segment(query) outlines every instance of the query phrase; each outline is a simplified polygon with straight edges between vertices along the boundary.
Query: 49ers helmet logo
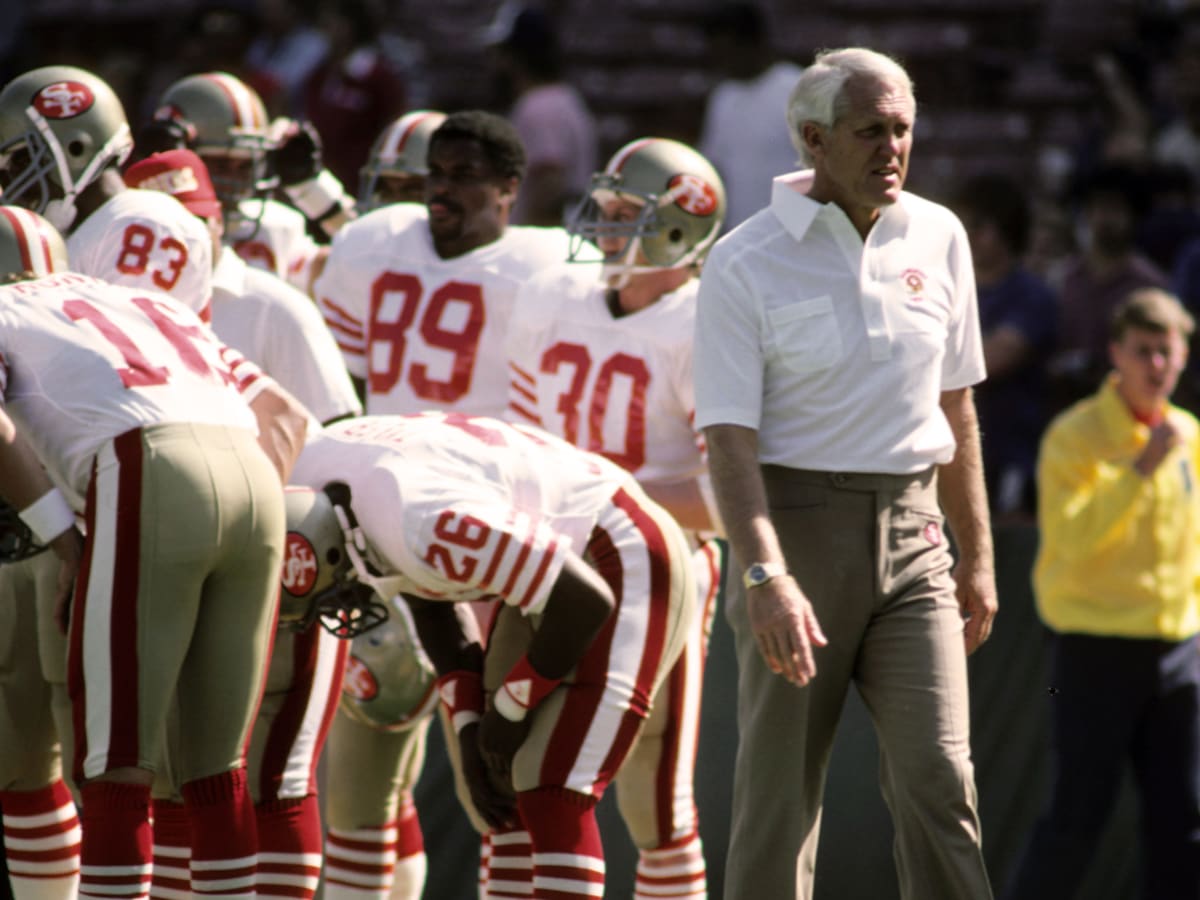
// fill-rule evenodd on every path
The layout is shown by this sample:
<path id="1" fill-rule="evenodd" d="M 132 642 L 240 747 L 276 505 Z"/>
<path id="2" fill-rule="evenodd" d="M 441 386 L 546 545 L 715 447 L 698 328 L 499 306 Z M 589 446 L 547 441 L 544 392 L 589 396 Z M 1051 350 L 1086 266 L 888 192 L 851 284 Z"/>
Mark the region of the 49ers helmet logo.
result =
<path id="1" fill-rule="evenodd" d="M 356 656 L 350 655 L 347 660 L 342 689 L 344 694 L 358 701 L 369 701 L 375 698 L 379 692 L 378 681 L 365 663 Z"/>
<path id="2" fill-rule="evenodd" d="M 691 215 L 702 216 L 712 215 L 718 207 L 718 198 L 715 189 L 700 177 L 689 173 L 681 173 L 673 176 L 668 183 L 668 190 L 680 190 L 674 203 Z"/>
<path id="3" fill-rule="evenodd" d="M 284 588 L 291 596 L 303 597 L 311 591 L 316 581 L 318 573 L 318 566 L 316 554 L 312 544 L 306 537 L 296 532 L 287 533 L 281 580 Z"/>
<path id="4" fill-rule="evenodd" d="M 39 90 L 32 99 L 32 105 L 44 118 L 57 120 L 73 118 L 85 112 L 93 106 L 95 99 L 93 92 L 84 84 L 76 81 L 60 81 L 46 86 Z"/>

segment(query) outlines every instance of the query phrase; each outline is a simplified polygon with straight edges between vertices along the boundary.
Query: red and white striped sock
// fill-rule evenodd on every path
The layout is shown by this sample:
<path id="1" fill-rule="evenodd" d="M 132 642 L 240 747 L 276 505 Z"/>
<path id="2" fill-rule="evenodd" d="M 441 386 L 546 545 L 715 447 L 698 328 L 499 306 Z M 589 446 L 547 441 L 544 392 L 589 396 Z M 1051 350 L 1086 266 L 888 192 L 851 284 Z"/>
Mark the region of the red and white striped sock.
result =
<path id="1" fill-rule="evenodd" d="M 255 807 L 258 838 L 257 892 L 259 897 L 286 897 L 307 900 L 314 897 L 320 877 L 322 862 L 322 828 L 317 796 L 312 793 L 302 798 L 282 799 L 260 803 Z"/>
<path id="2" fill-rule="evenodd" d="M 15 900 L 74 900 L 79 885 L 81 829 L 74 801 L 65 783 L 60 779 L 43 788 L 29 791 L 0 791 L 0 805 L 3 809 L 3 829 L 9 879 Z"/>
<path id="3" fill-rule="evenodd" d="M 146 785 L 101 781 L 94 781 L 81 787 L 81 872 L 79 896 L 107 900 L 126 898 L 141 900 L 148 897 L 152 865 L 152 843 L 150 787 Z"/>
<path id="4" fill-rule="evenodd" d="M 486 888 L 489 876 L 490 862 L 492 851 L 490 833 L 486 833 L 481 836 L 477 894 L 478 900 L 487 900 Z"/>
<path id="5" fill-rule="evenodd" d="M 634 900 L 661 900 L 668 897 L 677 900 L 707 900 L 706 867 L 701 840 L 698 834 L 694 834 L 655 849 L 640 850 L 637 868 Z"/>
<path id="6" fill-rule="evenodd" d="M 517 794 L 518 806 L 523 821 L 528 829 L 532 842 L 534 896 L 541 900 L 575 900 L 602 896 L 605 882 L 605 864 L 602 844 L 594 812 L 594 798 L 562 788 L 545 787 Z"/>
<path id="7" fill-rule="evenodd" d="M 150 895 L 153 900 L 191 900 L 191 884 L 189 867 L 191 852 L 191 824 L 186 808 L 183 804 L 169 800 L 156 798 L 152 802 L 153 824 L 153 869 Z"/>
<path id="8" fill-rule="evenodd" d="M 190 869 L 193 894 L 200 897 L 241 898 L 252 900 L 255 896 L 257 841 L 253 807 L 247 786 L 246 771 L 240 768 L 194 780 L 183 785 L 182 790 L 191 824 L 192 850 Z"/>
<path id="9" fill-rule="evenodd" d="M 515 830 L 494 832 L 489 837 L 490 849 L 484 881 L 483 897 L 487 900 L 511 900 L 515 898 L 529 898 L 533 896 L 533 851 L 529 832 L 518 826 Z"/>
<path id="10" fill-rule="evenodd" d="M 327 900 L 385 900 L 391 890 L 396 857 L 397 823 L 391 822 L 380 826 L 371 826 L 348 830 L 330 828 L 326 834 L 324 895 Z"/>
<path id="11" fill-rule="evenodd" d="M 396 828 L 397 835 L 395 845 L 396 856 L 392 888 L 389 894 L 389 900 L 420 900 L 425 884 L 427 869 L 427 861 L 421 828 L 416 807 L 411 792 L 405 791 L 400 798 L 400 806 Z"/>

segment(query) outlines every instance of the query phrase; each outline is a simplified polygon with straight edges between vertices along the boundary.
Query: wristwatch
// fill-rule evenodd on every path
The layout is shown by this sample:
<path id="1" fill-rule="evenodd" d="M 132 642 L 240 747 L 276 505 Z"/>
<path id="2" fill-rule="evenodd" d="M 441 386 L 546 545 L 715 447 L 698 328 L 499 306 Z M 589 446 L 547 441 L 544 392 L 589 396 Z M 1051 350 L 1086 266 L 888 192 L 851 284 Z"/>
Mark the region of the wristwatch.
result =
<path id="1" fill-rule="evenodd" d="M 747 590 L 764 584 L 776 577 L 787 575 L 787 567 L 781 563 L 752 563 L 744 572 L 742 578 L 744 586 Z"/>

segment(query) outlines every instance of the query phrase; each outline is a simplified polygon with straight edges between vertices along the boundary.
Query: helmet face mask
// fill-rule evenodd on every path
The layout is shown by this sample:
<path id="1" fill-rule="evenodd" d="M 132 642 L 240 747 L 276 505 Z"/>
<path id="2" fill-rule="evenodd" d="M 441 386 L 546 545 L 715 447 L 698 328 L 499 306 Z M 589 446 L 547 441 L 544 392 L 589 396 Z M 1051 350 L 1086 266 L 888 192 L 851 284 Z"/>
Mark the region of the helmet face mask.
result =
<path id="1" fill-rule="evenodd" d="M 580 254 L 586 242 L 611 244 L 622 238 L 624 246 L 606 253 L 603 272 L 612 287 L 622 287 L 633 274 L 699 265 L 720 231 L 725 209 L 724 188 L 715 170 L 698 152 L 674 140 L 651 138 L 634 141 L 616 153 L 604 171 L 595 174 L 588 194 L 566 226 L 572 235 L 571 262 L 588 258 Z M 638 216 L 608 215 L 615 200 L 624 200 L 641 207 Z"/>
<path id="2" fill-rule="evenodd" d="M 45 216 L 57 229 L 67 230 L 75 221 L 77 196 L 99 178 L 104 169 L 121 165 L 132 151 L 132 138 L 124 110 L 112 89 L 102 80 L 88 71 L 69 66 L 46 66 L 26 73 L 10 81 L 0 93 L 0 181 L 5 203 L 30 209 Z"/>
<path id="3" fill-rule="evenodd" d="M 367 160 L 360 172 L 360 183 L 358 203 L 360 211 L 368 211 L 382 206 L 400 202 L 420 203 L 424 201 L 424 182 L 428 172 L 426 157 L 430 138 L 445 119 L 445 114 L 436 111 L 421 110 L 405 114 L 386 127 L 375 140 Z"/>
<path id="4" fill-rule="evenodd" d="M 388 620 L 388 608 L 379 601 L 376 590 L 369 577 L 360 581 L 361 555 L 354 548 L 356 525 L 349 510 L 348 491 L 344 503 L 336 490 L 330 492 L 288 487 L 285 498 L 288 528 L 281 580 L 279 626 L 302 632 L 317 622 L 337 637 L 347 639 L 363 634 Z"/>

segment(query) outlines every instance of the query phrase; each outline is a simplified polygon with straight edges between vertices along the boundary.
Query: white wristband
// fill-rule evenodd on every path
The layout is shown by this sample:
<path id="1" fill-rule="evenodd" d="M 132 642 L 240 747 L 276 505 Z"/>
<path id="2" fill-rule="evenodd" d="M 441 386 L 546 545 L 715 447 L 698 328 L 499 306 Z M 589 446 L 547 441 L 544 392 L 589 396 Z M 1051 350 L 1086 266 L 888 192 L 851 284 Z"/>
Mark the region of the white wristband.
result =
<path id="1" fill-rule="evenodd" d="M 19 516 L 41 543 L 47 544 L 73 526 L 75 522 L 74 513 L 58 488 L 51 488 L 31 505 L 19 512 Z"/>
<path id="2" fill-rule="evenodd" d="M 493 696 L 493 704 L 495 709 L 501 716 L 510 721 L 519 722 L 525 718 L 528 712 L 528 708 L 517 701 L 505 684 L 500 687 Z"/>
<path id="3" fill-rule="evenodd" d="M 317 176 L 297 184 L 285 187 L 285 191 L 295 206 L 310 220 L 318 222 L 331 213 L 347 208 L 351 202 L 338 178 L 327 169 L 323 169 Z"/>

